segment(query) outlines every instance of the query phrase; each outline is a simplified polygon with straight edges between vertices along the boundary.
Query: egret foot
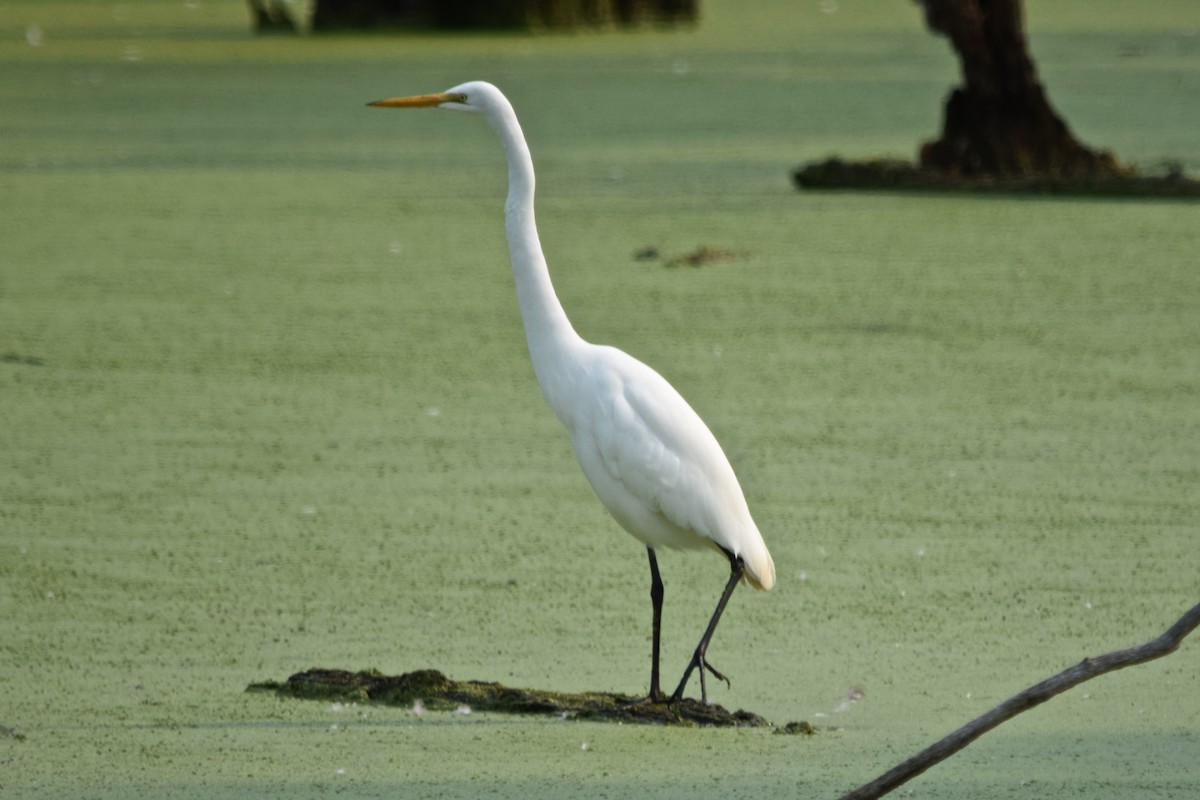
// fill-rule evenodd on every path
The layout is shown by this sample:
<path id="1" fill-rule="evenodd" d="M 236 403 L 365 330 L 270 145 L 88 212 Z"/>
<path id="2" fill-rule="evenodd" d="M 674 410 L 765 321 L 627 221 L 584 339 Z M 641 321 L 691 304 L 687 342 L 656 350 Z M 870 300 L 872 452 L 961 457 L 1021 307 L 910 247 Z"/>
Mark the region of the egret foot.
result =
<path id="1" fill-rule="evenodd" d="M 679 684 L 675 691 L 671 696 L 670 702 L 677 702 L 683 698 L 684 691 L 693 671 L 699 669 L 701 689 L 701 702 L 707 706 L 707 698 L 706 673 L 710 673 L 719 680 L 724 681 L 727 687 L 732 686 L 729 678 L 708 662 L 705 658 L 705 654 L 698 650 L 694 655 Z"/>

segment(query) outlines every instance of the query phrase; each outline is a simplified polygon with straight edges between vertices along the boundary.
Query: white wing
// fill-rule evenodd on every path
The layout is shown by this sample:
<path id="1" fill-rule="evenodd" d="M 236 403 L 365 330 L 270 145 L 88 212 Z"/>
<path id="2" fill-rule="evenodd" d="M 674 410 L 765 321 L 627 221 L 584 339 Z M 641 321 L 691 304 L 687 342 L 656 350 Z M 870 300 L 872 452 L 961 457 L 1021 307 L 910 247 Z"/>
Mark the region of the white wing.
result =
<path id="1" fill-rule="evenodd" d="M 571 422 L 572 439 L 580 464 L 604 506 L 625 529 L 650 546 L 695 548 L 714 544 L 744 559 L 752 583 L 768 589 L 774 580 L 774 566 L 749 511 L 739 483 L 720 446 L 704 422 L 666 380 L 649 367 L 615 348 L 596 347 L 590 355 L 584 390 L 586 411 Z"/>

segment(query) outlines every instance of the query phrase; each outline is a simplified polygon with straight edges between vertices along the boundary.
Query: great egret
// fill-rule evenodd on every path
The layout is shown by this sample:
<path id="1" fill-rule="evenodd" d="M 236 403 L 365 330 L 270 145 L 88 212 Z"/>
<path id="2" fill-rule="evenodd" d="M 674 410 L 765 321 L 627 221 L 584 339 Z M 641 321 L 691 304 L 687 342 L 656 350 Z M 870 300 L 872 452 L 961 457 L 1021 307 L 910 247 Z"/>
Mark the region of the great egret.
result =
<path id="1" fill-rule="evenodd" d="M 506 231 L 515 284 L 534 371 L 547 402 L 567 430 L 580 465 L 603 506 L 623 528 L 646 545 L 650 565 L 653 618 L 652 664 L 649 701 L 667 701 L 660 688 L 659 663 L 663 588 L 656 557 L 657 548 L 716 548 L 728 558 L 732 572 L 713 614 L 670 701 L 680 700 L 693 671 L 699 669 L 702 701 L 707 702 L 705 671 L 729 681 L 706 661 L 707 646 L 732 592 L 741 579 L 764 591 L 775 584 L 774 563 L 750 513 L 734 471 L 712 433 L 681 395 L 656 371 L 616 348 L 588 343 L 575 332 L 554 291 L 539 240 L 534 213 L 535 174 L 529 150 L 510 102 L 493 84 L 470 81 L 441 93 L 379 100 L 370 106 L 397 108 L 435 107 L 481 113 L 499 134 L 507 159 L 509 184 L 505 210 Z"/>

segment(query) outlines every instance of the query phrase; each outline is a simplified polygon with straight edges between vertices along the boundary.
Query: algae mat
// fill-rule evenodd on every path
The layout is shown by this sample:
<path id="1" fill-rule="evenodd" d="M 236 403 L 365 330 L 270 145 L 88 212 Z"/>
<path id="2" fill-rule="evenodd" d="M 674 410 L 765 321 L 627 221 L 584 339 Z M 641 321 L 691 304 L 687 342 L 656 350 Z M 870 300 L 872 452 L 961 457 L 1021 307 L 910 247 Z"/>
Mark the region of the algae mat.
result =
<path id="1" fill-rule="evenodd" d="M 794 5 L 709 2 L 699 31 L 599 36 L 252 41 L 242 3 L 34 3 L 0 5 L 0 242 L 0 731 L 0 791 L 7 797 L 618 797 L 837 796 L 1021 688 L 1086 656 L 1145 639 L 1196 601 L 1200 322 L 1195 208 L 1159 203 L 805 194 L 788 185 L 793 165 L 831 154 L 905 157 L 930 130 L 957 67 L 944 44 L 921 31 L 913 3 Z M 736 593 L 709 652 L 733 685 L 712 688 L 715 703 L 816 725 L 817 736 L 777 737 L 764 730 L 672 729 L 289 700 L 243 691 L 247 683 L 325 663 L 392 674 L 430 663 L 449 674 L 568 692 L 643 693 L 649 673 L 649 597 L 642 550 L 600 511 L 539 395 L 524 352 L 500 226 L 504 173 L 491 131 L 449 114 L 373 115 L 360 104 L 384 95 L 442 89 L 475 76 L 500 83 L 518 105 L 539 166 L 540 222 L 559 293 L 579 330 L 657 365 L 709 421 L 734 462 L 781 572 L 776 591 Z M 1005 726 L 908 787 L 926 797 L 1156 798 L 1194 794 L 1200 708 L 1195 644 L 1165 660 L 1097 681 Z M 1035 48 L 1054 97 L 1082 137 L 1137 160 L 1173 157 L 1196 169 L 1198 49 L 1185 21 L 1194 5 L 1059 4 L 1031 9 Z M 726 575 L 720 558 L 665 554 L 664 674 L 682 669 Z M 739 259 L 678 270 L 632 258 L 650 245 L 662 253 L 734 251 Z"/>

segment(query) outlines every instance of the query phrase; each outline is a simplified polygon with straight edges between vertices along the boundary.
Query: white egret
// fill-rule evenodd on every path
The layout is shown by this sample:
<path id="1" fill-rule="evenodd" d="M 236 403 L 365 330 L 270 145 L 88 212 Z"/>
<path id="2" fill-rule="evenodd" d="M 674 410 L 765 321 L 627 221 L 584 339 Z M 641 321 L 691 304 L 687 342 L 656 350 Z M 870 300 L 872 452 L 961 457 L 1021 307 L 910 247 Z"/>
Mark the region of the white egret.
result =
<path id="1" fill-rule="evenodd" d="M 732 591 L 742 579 L 757 589 L 769 590 L 776 580 L 773 561 L 753 519 L 734 471 L 709 428 L 673 387 L 653 369 L 616 348 L 588 343 L 575 332 L 555 293 L 539 241 L 534 212 L 535 175 L 529 150 L 510 102 L 495 86 L 485 82 L 468 82 L 441 93 L 375 101 L 371 106 L 396 108 L 433 107 L 481 113 L 498 133 L 507 158 L 509 186 L 505 209 L 506 232 L 517 293 L 533 367 L 545 399 L 568 432 L 579 463 L 603 506 L 621 526 L 646 546 L 649 558 L 653 617 L 652 664 L 649 701 L 667 701 L 659 686 L 659 662 L 663 587 L 656 558 L 657 548 L 716 548 L 730 563 L 731 573 L 716 608 L 670 701 L 680 700 L 693 671 L 699 670 L 702 702 L 707 702 L 705 671 L 729 681 L 706 661 L 707 647 Z"/>

